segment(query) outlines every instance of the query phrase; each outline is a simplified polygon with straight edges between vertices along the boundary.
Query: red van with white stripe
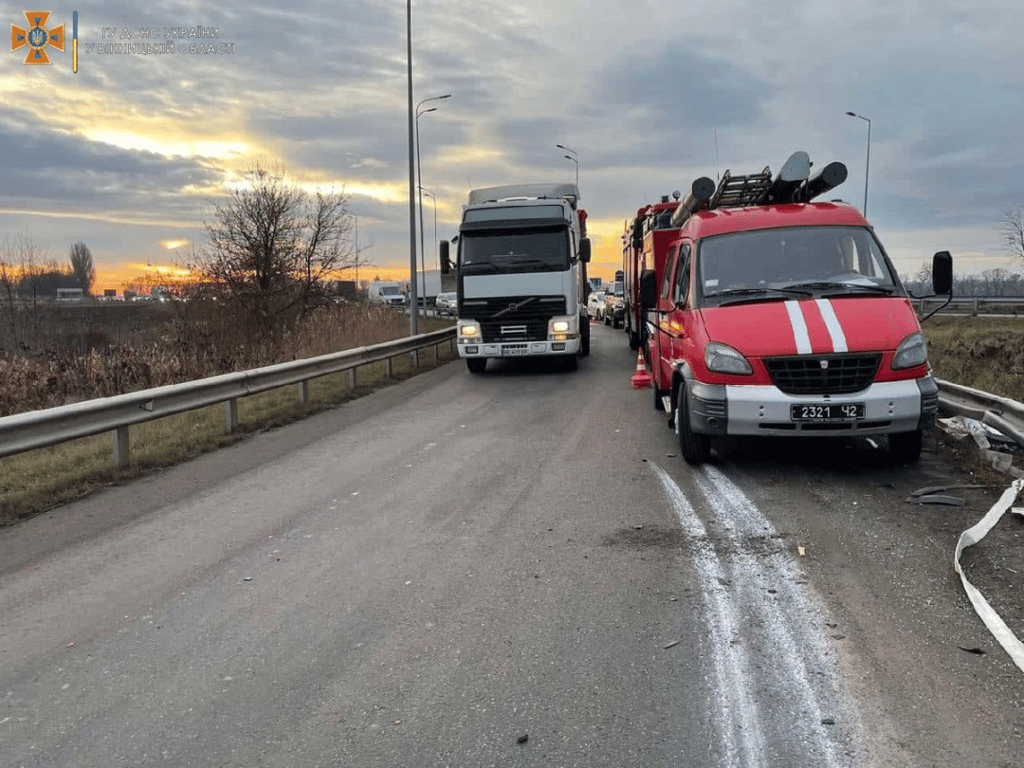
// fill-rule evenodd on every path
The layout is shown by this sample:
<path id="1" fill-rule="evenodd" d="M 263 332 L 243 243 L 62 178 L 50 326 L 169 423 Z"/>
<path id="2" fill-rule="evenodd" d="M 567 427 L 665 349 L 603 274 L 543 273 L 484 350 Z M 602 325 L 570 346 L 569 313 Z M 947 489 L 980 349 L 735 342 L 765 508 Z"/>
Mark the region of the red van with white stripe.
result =
<path id="1" fill-rule="evenodd" d="M 840 202 L 789 202 L 754 206 L 713 208 L 686 213 L 659 286 L 653 270 L 641 276 L 641 302 L 647 310 L 647 349 L 655 393 L 655 406 L 670 413 L 684 459 L 693 465 L 708 460 L 715 436 L 852 436 L 886 435 L 894 462 L 915 461 L 920 455 L 923 430 L 935 421 L 939 394 L 927 357 L 927 345 L 908 294 L 869 223 L 854 207 Z M 952 271 L 948 252 L 934 255 L 933 274 L 936 292 L 947 293 Z"/>

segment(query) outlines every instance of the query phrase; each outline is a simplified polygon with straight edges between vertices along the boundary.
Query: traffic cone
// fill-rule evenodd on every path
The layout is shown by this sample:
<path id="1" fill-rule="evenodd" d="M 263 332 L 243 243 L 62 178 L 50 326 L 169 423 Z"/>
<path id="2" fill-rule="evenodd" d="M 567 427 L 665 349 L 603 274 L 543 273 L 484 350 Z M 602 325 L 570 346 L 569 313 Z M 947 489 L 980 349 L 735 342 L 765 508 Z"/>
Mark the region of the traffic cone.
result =
<path id="1" fill-rule="evenodd" d="M 634 389 L 643 389 L 652 387 L 652 380 L 646 368 L 642 350 L 638 350 L 638 358 L 636 371 L 631 378 L 631 387 Z"/>

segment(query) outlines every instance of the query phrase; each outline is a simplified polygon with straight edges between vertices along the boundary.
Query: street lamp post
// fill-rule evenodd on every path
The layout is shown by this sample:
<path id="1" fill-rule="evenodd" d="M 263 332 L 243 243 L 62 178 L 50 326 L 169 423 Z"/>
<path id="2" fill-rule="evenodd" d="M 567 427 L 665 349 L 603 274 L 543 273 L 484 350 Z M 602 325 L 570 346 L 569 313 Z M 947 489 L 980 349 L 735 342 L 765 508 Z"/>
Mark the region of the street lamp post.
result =
<path id="1" fill-rule="evenodd" d="M 423 290 L 424 314 L 426 310 L 425 256 L 423 242 L 424 238 L 423 234 L 422 183 L 420 159 L 420 143 L 418 125 L 419 118 L 422 114 L 437 111 L 437 107 L 431 107 L 423 110 L 419 108 L 426 102 L 450 98 L 452 94 L 446 94 L 421 100 L 416 106 L 415 115 L 415 129 L 417 181 L 416 187 L 420 192 L 418 197 L 419 209 L 420 245 L 421 267 L 421 282 Z M 410 308 L 410 313 L 419 313 L 418 305 Z"/>
<path id="2" fill-rule="evenodd" d="M 410 292 L 411 301 L 415 303 L 416 297 L 415 275 L 416 271 L 416 230 L 414 144 L 413 74 L 412 67 L 411 0 L 407 0 L 407 53 L 408 127 L 409 161 L 409 191 L 410 225 L 410 275 L 411 279 Z M 418 314 L 410 310 L 410 336 L 418 335 Z"/>
<path id="3" fill-rule="evenodd" d="M 432 244 L 432 253 L 437 254 L 437 227 L 436 204 L 436 198 L 434 192 L 431 190 L 420 187 L 421 194 L 425 194 L 432 200 L 433 206 L 434 230 L 434 238 Z M 438 258 L 438 268 L 440 271 L 440 264 Z"/>
<path id="4" fill-rule="evenodd" d="M 864 195 L 863 214 L 866 218 L 867 214 L 868 188 L 868 179 L 870 162 L 871 120 L 868 118 L 848 110 L 847 115 L 864 120 L 868 123 L 865 181 Z"/>
<path id="5" fill-rule="evenodd" d="M 561 144 L 555 144 L 556 147 L 572 154 L 564 156 L 575 163 L 575 175 L 577 188 L 579 184 L 579 170 L 578 153 L 574 150 Z"/>

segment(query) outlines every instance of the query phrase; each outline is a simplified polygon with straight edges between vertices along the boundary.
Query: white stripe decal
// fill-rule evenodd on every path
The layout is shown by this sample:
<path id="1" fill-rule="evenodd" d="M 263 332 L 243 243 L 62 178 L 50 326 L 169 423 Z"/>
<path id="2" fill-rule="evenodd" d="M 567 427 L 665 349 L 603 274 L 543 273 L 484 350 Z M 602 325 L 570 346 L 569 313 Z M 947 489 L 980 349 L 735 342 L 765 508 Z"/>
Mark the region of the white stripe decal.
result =
<path id="1" fill-rule="evenodd" d="M 798 301 L 786 301 L 785 304 L 789 317 L 794 335 L 797 354 L 808 354 L 812 351 L 807 327 Z"/>
<path id="2" fill-rule="evenodd" d="M 821 313 L 832 341 L 833 351 L 837 353 L 843 353 L 848 351 L 845 335 L 830 300 L 824 299 L 817 299 L 816 303 Z"/>

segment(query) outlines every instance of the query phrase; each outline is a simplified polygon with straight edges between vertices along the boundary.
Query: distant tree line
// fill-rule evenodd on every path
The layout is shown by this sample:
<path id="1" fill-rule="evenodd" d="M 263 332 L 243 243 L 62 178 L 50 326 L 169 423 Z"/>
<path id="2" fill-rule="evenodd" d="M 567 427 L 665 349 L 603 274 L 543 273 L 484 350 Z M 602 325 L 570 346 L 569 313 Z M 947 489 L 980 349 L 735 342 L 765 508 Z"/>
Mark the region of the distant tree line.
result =
<path id="1" fill-rule="evenodd" d="M 953 287 L 953 295 L 957 297 L 1024 297 L 1024 273 L 1017 269 L 999 267 L 975 274 L 954 276 Z M 914 294 L 918 296 L 930 295 L 932 291 L 931 266 L 927 265 L 922 267 L 914 277 L 902 277 L 905 287 Z"/>
<path id="2" fill-rule="evenodd" d="M 14 299 L 25 300 L 54 299 L 59 289 L 81 289 L 84 296 L 91 295 L 92 286 L 95 281 L 95 270 L 91 253 L 88 247 L 81 241 L 75 243 L 69 248 L 68 263 L 62 265 L 54 259 L 47 259 L 29 237 L 21 236 L 13 239 L 5 239 L 0 246 L 0 303 L 14 304 Z"/>

